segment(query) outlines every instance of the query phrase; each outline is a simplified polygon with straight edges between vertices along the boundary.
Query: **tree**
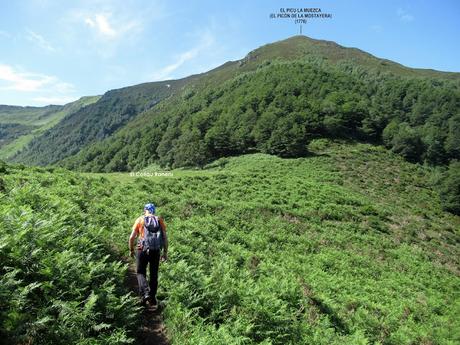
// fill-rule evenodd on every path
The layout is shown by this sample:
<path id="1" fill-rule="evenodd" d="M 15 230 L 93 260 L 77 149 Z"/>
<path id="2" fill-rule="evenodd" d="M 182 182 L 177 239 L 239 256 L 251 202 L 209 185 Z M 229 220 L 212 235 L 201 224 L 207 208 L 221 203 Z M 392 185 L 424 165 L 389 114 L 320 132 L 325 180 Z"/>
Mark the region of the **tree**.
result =
<path id="1" fill-rule="evenodd" d="M 455 214 L 460 215 L 460 161 L 455 160 L 450 163 L 449 167 L 445 173 L 441 183 L 440 190 L 440 196 L 442 204 L 444 209 Z"/>
<path id="2" fill-rule="evenodd" d="M 208 162 L 208 158 L 209 156 L 207 151 L 206 146 L 200 135 L 199 131 L 195 128 L 184 132 L 178 139 L 175 143 L 173 151 L 174 159 L 173 167 L 195 166 L 202 167 Z"/>
<path id="3" fill-rule="evenodd" d="M 181 131 L 176 127 L 169 127 L 164 134 L 161 141 L 158 146 L 156 151 L 159 157 L 159 164 L 164 167 L 171 167 L 174 162 L 173 149 L 176 141 Z"/>
<path id="4" fill-rule="evenodd" d="M 427 163 L 435 165 L 441 165 L 446 163 L 446 153 L 444 147 L 444 141 L 445 135 L 437 128 L 428 124 L 427 123 L 425 130 L 426 133 L 423 138 L 423 142 L 426 149 L 424 155 L 424 159 Z"/>
<path id="5" fill-rule="evenodd" d="M 212 125 L 205 135 L 204 142 L 207 146 L 213 158 L 229 155 L 233 155 L 234 151 L 230 141 L 230 134 L 225 120 L 224 121 L 224 117 Z"/>
<path id="6" fill-rule="evenodd" d="M 417 131 L 412 128 L 406 123 L 402 123 L 398 125 L 398 130 L 392 139 L 391 144 L 391 148 L 393 152 L 400 154 L 409 161 L 414 162 L 420 162 L 425 148 L 420 136 Z"/>
<path id="7" fill-rule="evenodd" d="M 447 137 L 445 143 L 445 149 L 450 159 L 460 159 L 460 113 L 449 119 L 448 124 L 448 128 L 449 126 Z"/>
<path id="8" fill-rule="evenodd" d="M 301 116 L 297 113 L 292 113 L 279 119 L 275 127 L 267 144 L 267 152 L 269 153 L 278 155 L 282 157 L 296 157 L 305 155 L 308 151 L 307 147 L 309 142 L 309 140 L 306 129 L 304 124 L 301 123 Z"/>

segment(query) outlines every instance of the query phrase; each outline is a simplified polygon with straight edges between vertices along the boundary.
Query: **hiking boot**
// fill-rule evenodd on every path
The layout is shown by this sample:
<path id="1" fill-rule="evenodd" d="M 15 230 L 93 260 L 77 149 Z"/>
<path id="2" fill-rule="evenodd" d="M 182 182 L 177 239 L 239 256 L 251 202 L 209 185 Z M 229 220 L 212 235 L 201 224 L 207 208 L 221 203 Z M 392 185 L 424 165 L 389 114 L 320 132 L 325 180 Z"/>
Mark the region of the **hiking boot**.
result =
<path id="1" fill-rule="evenodd" d="M 156 306 L 158 303 L 156 298 L 155 297 L 151 297 L 149 298 L 149 302 L 152 306 Z"/>

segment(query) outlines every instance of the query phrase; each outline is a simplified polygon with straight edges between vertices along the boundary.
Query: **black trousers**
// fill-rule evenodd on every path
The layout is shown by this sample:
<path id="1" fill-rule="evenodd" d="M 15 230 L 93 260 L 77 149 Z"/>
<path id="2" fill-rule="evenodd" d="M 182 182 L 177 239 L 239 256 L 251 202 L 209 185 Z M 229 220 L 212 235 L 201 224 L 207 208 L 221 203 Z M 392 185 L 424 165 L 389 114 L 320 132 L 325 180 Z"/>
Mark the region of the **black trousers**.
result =
<path id="1" fill-rule="evenodd" d="M 160 250 L 154 251 L 150 250 L 148 254 L 139 249 L 137 252 L 137 276 L 140 296 L 144 296 L 148 295 L 151 297 L 155 297 L 157 292 L 158 282 L 158 275 L 160 256 Z M 147 265 L 149 266 L 149 283 L 147 283 L 146 273 Z"/>

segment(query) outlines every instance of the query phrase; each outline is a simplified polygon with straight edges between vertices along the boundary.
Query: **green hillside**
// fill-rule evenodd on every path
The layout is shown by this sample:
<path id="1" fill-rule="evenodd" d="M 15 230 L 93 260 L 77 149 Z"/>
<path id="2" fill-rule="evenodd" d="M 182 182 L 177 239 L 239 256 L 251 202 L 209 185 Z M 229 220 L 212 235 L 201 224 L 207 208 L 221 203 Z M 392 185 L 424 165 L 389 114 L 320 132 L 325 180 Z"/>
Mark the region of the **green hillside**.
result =
<path id="1" fill-rule="evenodd" d="M 439 198 L 431 188 L 432 169 L 409 163 L 381 147 L 364 144 L 335 143 L 322 139 L 313 141 L 308 148 L 311 156 L 303 158 L 281 158 L 261 153 L 221 159 L 200 170 L 172 170 L 173 177 L 132 177 L 128 174 L 84 174 L 58 169 L 28 168 L 20 166 L 2 166 L 0 180 L 0 271 L 0 337 L 4 343 L 55 344 L 125 344 L 134 338 L 140 312 L 124 284 L 125 266 L 120 256 L 127 253 L 127 241 L 132 223 L 147 200 L 155 202 L 166 221 L 170 240 L 170 260 L 161 266 L 159 298 L 167 304 L 163 313 L 171 344 L 457 344 L 460 340 L 458 291 L 460 287 L 459 264 L 460 218 L 442 211 Z M 152 166 L 143 172 L 158 172 L 158 166 Z"/>
<path id="2" fill-rule="evenodd" d="M 384 73 L 390 73 L 412 77 L 430 77 L 456 80 L 460 80 L 460 73 L 438 71 L 430 69 L 424 69 L 410 68 L 389 60 L 376 57 L 368 53 L 356 48 L 344 47 L 332 41 L 318 40 L 298 35 L 285 40 L 265 45 L 248 54 L 241 64 L 253 64 L 262 59 L 275 59 L 279 57 L 294 59 L 310 56 L 315 58 L 319 57 L 324 60 L 335 64 L 354 65 L 359 65 Z"/>
<path id="3" fill-rule="evenodd" d="M 45 122 L 57 112 L 62 109 L 62 106 L 52 105 L 44 107 L 24 107 L 18 106 L 0 105 L 0 149 L 22 135 L 26 135 L 38 127 Z"/>
<path id="4" fill-rule="evenodd" d="M 62 166 L 89 171 L 123 171 L 142 168 L 154 162 L 172 166 L 202 165 L 222 156 L 254 152 L 260 152 L 281 155 L 304 156 L 308 142 L 313 138 L 346 136 L 365 141 L 382 143 L 411 160 L 442 166 L 460 157 L 460 140 L 458 136 L 460 125 L 459 74 L 411 68 L 373 56 L 358 49 L 343 47 L 333 42 L 316 40 L 303 36 L 295 36 L 288 39 L 263 46 L 251 52 L 243 59 L 227 63 L 209 72 L 176 81 L 143 84 L 109 92 L 97 103 L 74 114 L 33 141 L 19 154 L 14 157 L 14 161 L 42 165 L 63 161 Z M 163 98 L 162 104 L 152 107 Z"/>
<path id="5" fill-rule="evenodd" d="M 41 107 L 29 107 L 7 106 L 0 105 L 0 142 L 0 159 L 9 159 L 26 146 L 30 141 L 55 125 L 66 116 L 98 100 L 100 96 L 88 96 L 62 106 L 52 105 Z"/>
<path id="6" fill-rule="evenodd" d="M 220 157 L 255 152 L 274 154 L 281 156 L 300 157 L 308 154 L 307 145 L 313 138 L 346 138 L 385 144 L 390 149 L 413 162 L 425 162 L 432 165 L 445 165 L 460 157 L 460 80 L 444 77 L 457 75 L 413 70 L 394 64 L 381 65 L 378 59 L 355 49 L 343 48 L 331 43 L 314 41 L 303 37 L 295 37 L 257 49 L 238 63 L 229 63 L 205 74 L 177 94 L 136 118 L 115 134 L 98 143 L 89 146 L 59 163 L 65 167 L 87 171 L 126 171 L 142 168 L 154 162 L 170 167 L 201 166 Z M 332 58 L 325 59 L 325 54 Z"/>
<path id="7" fill-rule="evenodd" d="M 51 164 L 70 155 L 74 154 L 87 145 L 101 140 L 109 136 L 123 126 L 130 120 L 142 112 L 155 106 L 158 102 L 176 92 L 185 83 L 193 77 L 179 80 L 142 84 L 109 91 L 102 96 L 98 101 L 67 116 L 55 126 L 49 129 L 39 136 L 35 138 L 20 152 L 11 159 L 17 162 L 24 162 L 30 165 L 44 165 Z"/>
<path id="8" fill-rule="evenodd" d="M 42 107 L 25 106 L 25 107 L 20 106 L 0 105 L 0 123 L 4 124 L 8 123 L 12 123 L 34 125 L 38 125 L 46 123 L 51 116 L 52 118 L 54 113 L 62 109 L 65 106 L 55 105 L 50 105 Z"/>

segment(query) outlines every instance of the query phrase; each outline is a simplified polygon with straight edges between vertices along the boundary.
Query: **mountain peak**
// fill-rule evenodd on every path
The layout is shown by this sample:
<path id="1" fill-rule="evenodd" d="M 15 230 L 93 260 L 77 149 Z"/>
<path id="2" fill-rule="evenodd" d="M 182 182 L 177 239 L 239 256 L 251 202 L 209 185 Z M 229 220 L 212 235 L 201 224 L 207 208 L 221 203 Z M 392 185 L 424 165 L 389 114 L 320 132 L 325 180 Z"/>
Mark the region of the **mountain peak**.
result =
<path id="1" fill-rule="evenodd" d="M 295 35 L 285 39 L 264 45 L 252 51 L 242 60 L 244 64 L 251 61 L 260 62 L 264 60 L 280 59 L 278 58 L 290 60 L 312 57 L 323 59 L 335 64 L 340 62 L 347 61 L 360 66 L 381 72 L 389 72 L 398 75 L 416 77 L 433 77 L 446 79 L 460 79 L 460 73 L 438 71 L 431 69 L 410 68 L 393 61 L 377 57 L 358 48 L 342 46 L 333 41 L 316 39 L 303 35 Z"/>

